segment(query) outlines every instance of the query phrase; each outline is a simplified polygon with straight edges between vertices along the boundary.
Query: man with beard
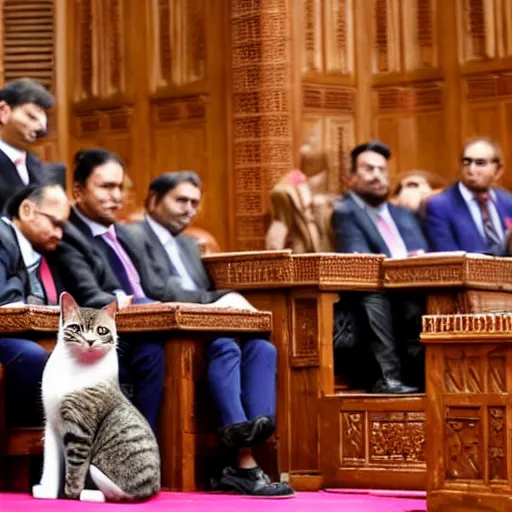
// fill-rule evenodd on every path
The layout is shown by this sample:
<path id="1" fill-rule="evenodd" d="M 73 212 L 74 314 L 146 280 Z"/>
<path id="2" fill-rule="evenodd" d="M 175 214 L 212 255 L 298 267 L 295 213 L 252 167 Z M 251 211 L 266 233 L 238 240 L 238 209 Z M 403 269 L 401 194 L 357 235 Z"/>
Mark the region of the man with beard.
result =
<path id="1" fill-rule="evenodd" d="M 29 149 L 37 140 L 47 135 L 47 111 L 54 105 L 54 98 L 44 87 L 37 82 L 28 78 L 23 78 L 8 83 L 0 92 L 0 212 L 8 199 L 17 189 L 30 184 L 45 184 L 49 181 L 47 175 L 40 161 Z"/>
<path id="2" fill-rule="evenodd" d="M 371 141 L 358 146 L 352 151 L 349 181 L 351 189 L 345 197 L 336 204 L 332 220 L 336 236 L 336 251 L 343 253 L 359 253 L 382 254 L 392 258 L 405 258 L 428 250 L 428 245 L 419 222 L 414 213 L 410 210 L 388 203 L 390 188 L 388 165 L 392 151 L 380 141 Z M 368 340 L 379 368 L 380 377 L 373 387 L 373 392 L 386 393 L 411 393 L 417 391 L 416 387 L 406 385 L 403 381 L 401 358 L 418 359 L 420 351 L 419 338 L 424 301 L 424 297 L 392 296 L 386 293 L 376 292 L 355 294 L 348 299 L 346 294 L 341 295 L 342 304 L 357 304 L 354 312 L 358 340 Z M 421 387 L 423 382 L 416 382 Z"/>

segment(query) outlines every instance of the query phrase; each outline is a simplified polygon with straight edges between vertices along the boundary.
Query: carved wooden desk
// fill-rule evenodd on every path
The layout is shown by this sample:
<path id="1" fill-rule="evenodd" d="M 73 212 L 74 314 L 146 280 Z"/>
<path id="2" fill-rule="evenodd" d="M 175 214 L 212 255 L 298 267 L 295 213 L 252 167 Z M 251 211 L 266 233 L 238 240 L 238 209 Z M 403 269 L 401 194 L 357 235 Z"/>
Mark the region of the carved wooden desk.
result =
<path id="1" fill-rule="evenodd" d="M 424 316 L 422 340 L 426 346 L 426 367 L 427 383 L 426 406 L 426 427 L 428 482 L 427 499 L 429 512 L 512 511 L 511 435 L 512 407 L 511 397 L 512 389 L 512 314 L 481 314 L 475 315 Z"/>
<path id="2" fill-rule="evenodd" d="M 174 490 L 193 490 L 203 487 L 207 481 L 202 473 L 206 468 L 202 461 L 216 450 L 217 442 L 214 419 L 208 414 L 208 397 L 204 380 L 204 344 L 218 334 L 222 333 L 234 336 L 241 333 L 269 333 L 272 328 L 272 313 L 262 311 L 255 313 L 246 311 L 230 310 L 178 303 L 130 307 L 117 313 L 118 333 L 157 332 L 166 343 L 165 350 L 166 366 L 165 385 L 161 412 L 159 441 L 162 457 L 162 487 Z M 0 309 L 0 336 L 9 335 L 23 336 L 41 343 L 48 351 L 54 346 L 58 324 L 58 308 L 30 306 L 24 308 Z M 4 422 L 0 422 L 0 439 L 5 439 L 4 453 L 14 456 L 40 454 L 42 446 L 40 429 L 14 429 L 6 431 Z M 14 459 L 13 464 L 20 464 L 9 473 L 17 473 L 17 482 L 23 482 L 26 491 L 28 465 L 25 457 L 24 461 Z M 15 480 L 11 485 L 11 490 L 17 487 Z"/>
<path id="3" fill-rule="evenodd" d="M 273 326 L 272 339 L 279 351 L 278 374 L 277 430 L 278 467 L 281 474 L 288 476 L 292 485 L 299 490 L 318 489 L 323 486 L 323 476 L 321 472 L 320 435 L 319 431 L 320 415 L 320 397 L 334 394 L 333 348 L 332 343 L 333 321 L 333 305 L 338 299 L 338 292 L 345 290 L 375 290 L 381 286 L 381 263 L 384 257 L 371 255 L 319 254 L 292 255 L 291 251 L 265 251 L 260 252 L 233 253 L 208 255 L 203 259 L 218 289 L 231 289 L 241 292 L 257 308 L 273 312 Z M 330 449 L 332 453 L 338 449 L 334 444 Z"/>
<path id="4" fill-rule="evenodd" d="M 460 252 L 461 253 L 439 253 L 399 260 L 386 259 L 383 263 L 383 280 L 385 288 L 398 290 L 422 288 L 428 290 L 427 311 L 430 314 L 483 313 L 505 311 L 512 311 L 512 258 L 498 258 Z"/>

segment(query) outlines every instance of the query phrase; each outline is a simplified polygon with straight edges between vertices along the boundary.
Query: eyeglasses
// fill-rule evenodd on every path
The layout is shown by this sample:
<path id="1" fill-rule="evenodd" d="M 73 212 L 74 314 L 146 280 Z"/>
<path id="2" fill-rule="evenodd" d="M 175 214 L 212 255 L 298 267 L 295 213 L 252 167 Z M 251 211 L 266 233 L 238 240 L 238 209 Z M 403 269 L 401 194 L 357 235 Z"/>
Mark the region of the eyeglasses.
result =
<path id="1" fill-rule="evenodd" d="M 498 163 L 501 161 L 497 158 L 488 159 L 482 158 L 477 158 L 463 157 L 462 160 L 462 164 L 465 168 L 466 167 L 470 166 L 473 162 L 477 167 L 482 167 L 486 166 L 490 163 Z"/>
<path id="2" fill-rule="evenodd" d="M 63 229 L 65 225 L 65 221 L 61 221 L 57 219 L 53 216 L 39 210 L 36 210 L 36 213 L 45 217 L 49 219 L 52 224 L 55 228 L 59 228 Z"/>

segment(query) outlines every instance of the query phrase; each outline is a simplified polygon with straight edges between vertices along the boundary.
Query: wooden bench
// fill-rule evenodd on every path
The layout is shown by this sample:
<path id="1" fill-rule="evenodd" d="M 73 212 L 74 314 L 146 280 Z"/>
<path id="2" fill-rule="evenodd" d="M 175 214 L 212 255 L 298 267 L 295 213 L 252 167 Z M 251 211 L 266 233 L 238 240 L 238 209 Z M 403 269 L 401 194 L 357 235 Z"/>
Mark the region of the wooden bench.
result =
<path id="1" fill-rule="evenodd" d="M 511 436 L 512 406 L 511 398 L 512 388 L 512 314 L 476 314 L 468 315 L 424 316 L 422 340 L 426 347 L 427 392 L 426 409 L 427 466 L 428 472 L 427 504 L 429 512 L 454 512 L 499 511 L 512 510 Z"/>
<path id="2" fill-rule="evenodd" d="M 244 333 L 268 334 L 272 327 L 272 314 L 264 311 L 254 312 L 221 309 L 187 304 L 161 304 L 157 305 L 131 307 L 118 313 L 117 324 L 119 333 L 140 333 L 157 332 L 165 342 L 166 374 L 161 416 L 159 441 L 162 455 L 162 484 L 165 489 L 188 491 L 204 488 L 208 484 L 206 467 L 218 453 L 215 420 L 210 413 L 208 392 L 205 382 L 204 345 L 220 334 L 234 336 Z M 28 456 L 42 453 L 42 429 L 6 429 L 5 422 L 0 427 L 1 439 L 5 439 L 3 460 L 0 452 L 0 462 L 7 466 L 5 487 L 14 490 L 28 490 Z M 58 309 L 54 308 L 30 306 L 18 309 L 0 309 L 0 335 L 19 335 L 39 342 L 49 350 L 54 346 L 58 322 Z M 262 452 L 267 461 L 275 470 L 275 443 L 269 442 Z"/>
<path id="3" fill-rule="evenodd" d="M 280 403 L 279 468 L 299 491 L 324 487 L 366 487 L 426 489 L 425 432 L 425 398 L 423 394 L 406 396 L 366 394 L 335 390 L 332 353 L 332 325 L 333 305 L 337 298 L 337 292 L 388 289 L 397 291 L 425 289 L 428 313 L 463 313 L 512 309 L 512 260 L 464 254 L 431 255 L 403 260 L 385 260 L 381 256 L 328 254 L 294 255 L 286 251 L 208 255 L 204 260 L 218 288 L 229 288 L 242 292 L 255 306 L 273 311 L 275 325 L 287 324 L 287 333 L 273 338 L 279 351 L 289 355 L 280 359 L 278 386 Z"/>

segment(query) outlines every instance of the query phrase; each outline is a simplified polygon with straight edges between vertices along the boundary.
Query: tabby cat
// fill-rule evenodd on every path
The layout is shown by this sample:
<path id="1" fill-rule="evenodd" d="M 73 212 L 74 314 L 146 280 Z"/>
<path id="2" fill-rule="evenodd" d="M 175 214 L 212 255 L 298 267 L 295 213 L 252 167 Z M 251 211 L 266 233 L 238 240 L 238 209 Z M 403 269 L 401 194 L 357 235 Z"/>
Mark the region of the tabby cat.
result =
<path id="1" fill-rule="evenodd" d="M 117 306 L 115 302 L 102 309 L 80 308 L 69 293 L 64 292 L 60 298 L 60 319 L 57 343 L 44 370 L 42 386 L 43 401 L 46 416 L 43 475 L 40 484 L 33 487 L 33 497 L 54 499 L 60 496 L 85 501 L 136 501 L 148 499 L 160 491 L 160 458 L 156 439 L 146 420 L 121 392 L 118 380 L 118 367 L 115 316 Z M 98 490 L 84 489 L 88 472 Z"/>

